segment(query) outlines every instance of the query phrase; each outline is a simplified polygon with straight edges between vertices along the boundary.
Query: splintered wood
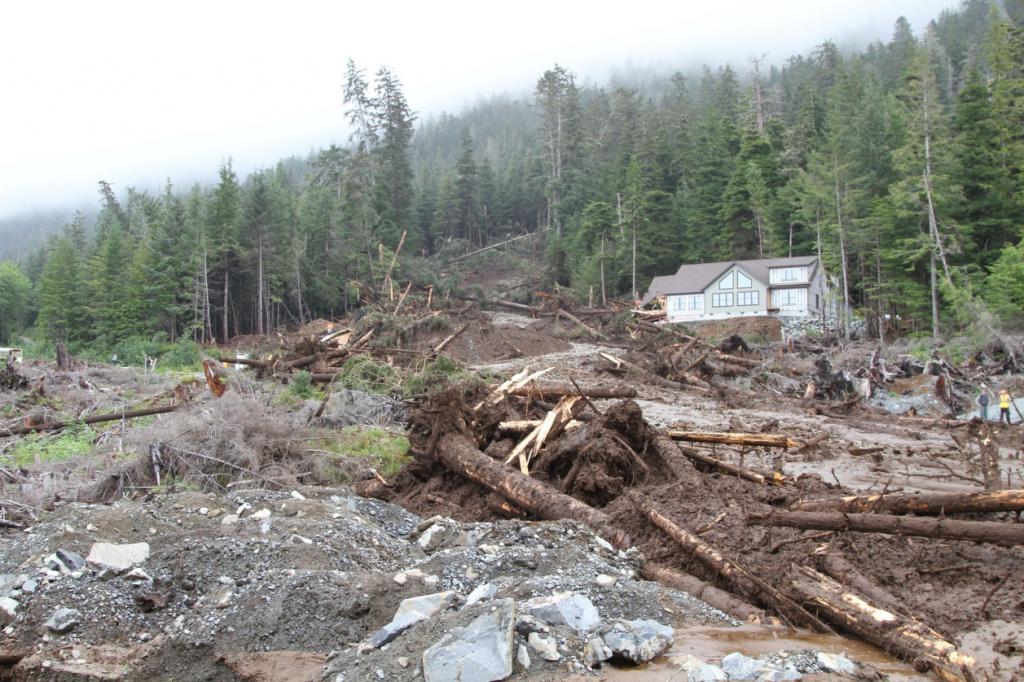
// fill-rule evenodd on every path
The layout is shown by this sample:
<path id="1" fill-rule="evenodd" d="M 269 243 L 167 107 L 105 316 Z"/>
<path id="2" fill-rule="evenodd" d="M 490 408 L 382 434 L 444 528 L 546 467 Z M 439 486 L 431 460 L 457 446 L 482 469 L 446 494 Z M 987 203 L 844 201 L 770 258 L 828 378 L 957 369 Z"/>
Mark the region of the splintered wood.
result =
<path id="1" fill-rule="evenodd" d="M 550 410 L 541 423 L 532 429 L 515 447 L 505 461 L 507 465 L 518 459 L 520 469 L 523 474 L 529 474 L 529 464 L 531 460 L 541 449 L 549 437 L 557 436 L 573 419 L 577 410 L 582 408 L 584 399 L 579 395 L 563 397 L 554 409 Z"/>

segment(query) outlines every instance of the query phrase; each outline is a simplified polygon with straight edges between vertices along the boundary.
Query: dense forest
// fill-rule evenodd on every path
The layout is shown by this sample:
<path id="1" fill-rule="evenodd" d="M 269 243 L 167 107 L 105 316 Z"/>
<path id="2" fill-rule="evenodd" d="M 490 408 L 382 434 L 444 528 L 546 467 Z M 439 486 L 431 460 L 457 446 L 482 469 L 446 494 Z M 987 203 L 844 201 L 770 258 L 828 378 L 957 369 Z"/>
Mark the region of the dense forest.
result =
<path id="1" fill-rule="evenodd" d="M 34 254 L 0 265 L 0 335 L 6 338 L 31 328 L 39 338 L 106 350 L 137 337 L 218 341 L 343 312 L 358 304 L 360 285 L 375 286 L 403 237 L 403 278 L 437 278 L 429 258 L 540 230 L 547 278 L 582 297 L 641 296 L 651 276 L 672 271 L 682 262 L 821 253 L 841 301 L 845 299 L 874 333 L 884 316 L 939 337 L 982 321 L 1019 326 L 1024 298 L 1024 30 L 1024 2 L 972 0 L 943 13 L 918 34 L 900 18 L 889 41 L 845 55 L 830 41 L 775 66 L 756 56 L 741 66 L 706 67 L 698 73 L 674 73 L 645 88 L 581 86 L 572 71 L 556 65 L 539 76 L 532 97 L 488 99 L 461 113 L 419 121 L 395 73 L 385 67 L 370 75 L 350 62 L 341 78 L 340 105 L 352 133 L 349 142 L 242 177 L 225 161 L 215 185 L 144 192 L 100 182 L 97 216 L 79 214 Z"/>

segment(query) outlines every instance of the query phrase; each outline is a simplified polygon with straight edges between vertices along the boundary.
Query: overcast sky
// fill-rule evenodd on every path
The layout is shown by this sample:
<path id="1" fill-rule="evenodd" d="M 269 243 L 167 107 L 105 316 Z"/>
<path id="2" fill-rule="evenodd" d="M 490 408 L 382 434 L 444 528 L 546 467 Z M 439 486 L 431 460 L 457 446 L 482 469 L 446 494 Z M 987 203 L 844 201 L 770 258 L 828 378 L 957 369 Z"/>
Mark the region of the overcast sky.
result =
<path id="1" fill-rule="evenodd" d="M 528 92 L 542 71 L 557 62 L 590 80 L 602 81 L 611 67 L 627 63 L 685 68 L 703 62 L 744 64 L 750 55 L 765 53 L 775 63 L 831 38 L 842 45 L 889 38 L 895 17 L 905 14 L 917 32 L 952 0 L 691 0 L 454 2 L 356 2 L 181 0 L 175 2 L 33 1 L 4 3 L 0 37 L 0 218 L 23 209 L 92 200 L 98 179 L 107 179 L 119 189 L 132 184 L 157 184 L 164 178 L 212 177 L 220 160 L 231 156 L 241 173 L 345 138 L 340 84 L 347 57 L 369 71 L 388 64 L 402 80 L 410 105 L 420 113 L 455 112 L 478 97 L 500 92 Z"/>

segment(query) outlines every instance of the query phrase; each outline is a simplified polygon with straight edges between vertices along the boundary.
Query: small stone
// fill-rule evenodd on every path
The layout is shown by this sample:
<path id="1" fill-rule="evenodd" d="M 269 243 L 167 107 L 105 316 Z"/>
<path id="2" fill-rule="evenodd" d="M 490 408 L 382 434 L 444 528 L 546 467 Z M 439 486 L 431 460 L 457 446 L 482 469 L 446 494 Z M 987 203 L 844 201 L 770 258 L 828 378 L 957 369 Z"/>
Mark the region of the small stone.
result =
<path id="1" fill-rule="evenodd" d="M 609 588 L 615 585 L 617 581 L 616 577 L 605 574 L 601 574 L 596 577 L 595 581 L 598 586 Z"/>
<path id="2" fill-rule="evenodd" d="M 23 593 L 28 594 L 33 594 L 39 586 L 36 580 L 32 579 L 23 582 L 21 589 Z"/>
<path id="3" fill-rule="evenodd" d="M 405 585 L 408 579 L 408 575 L 404 572 L 396 573 L 392 580 L 399 585 Z"/>
<path id="4" fill-rule="evenodd" d="M 96 526 L 90 523 L 89 525 L 88 523 L 85 529 L 88 532 L 95 532 L 99 529 Z"/>
<path id="5" fill-rule="evenodd" d="M 532 632 L 543 632 L 546 628 L 542 621 L 528 614 L 518 613 L 516 618 L 515 629 L 520 635 L 527 636 Z"/>
<path id="6" fill-rule="evenodd" d="M 479 578 L 479 574 L 474 568 L 470 567 L 465 571 L 465 575 L 466 579 L 470 581 L 474 581 Z"/>
<path id="7" fill-rule="evenodd" d="M 831 654 L 819 651 L 816 655 L 816 661 L 821 668 L 828 672 L 844 675 L 854 675 L 857 671 L 857 665 L 841 654 Z"/>
<path id="8" fill-rule="evenodd" d="M 76 571 L 85 567 L 86 561 L 82 556 L 72 551 L 64 549 L 58 549 L 55 554 L 58 560 L 70 571 Z"/>
<path id="9" fill-rule="evenodd" d="M 553 637 L 547 637 L 535 632 L 529 635 L 527 640 L 530 648 L 537 652 L 542 659 L 553 662 L 561 660 L 561 656 L 558 651 L 557 644 Z"/>
<path id="10" fill-rule="evenodd" d="M 614 547 L 600 536 L 595 536 L 594 540 L 597 545 L 601 548 L 609 552 L 614 552 Z"/>
<path id="11" fill-rule="evenodd" d="M 409 667 L 409 659 L 406 657 L 397 657 L 396 661 L 400 667 L 405 668 Z"/>
<path id="12" fill-rule="evenodd" d="M 200 509 L 199 507 L 198 513 L 201 515 L 206 515 L 209 513 L 209 509 L 205 507 L 201 507 Z"/>
<path id="13" fill-rule="evenodd" d="M 422 579 L 423 585 L 430 587 L 436 586 L 439 582 L 439 576 L 435 575 L 425 575 Z"/>
<path id="14" fill-rule="evenodd" d="M 289 539 L 289 544 L 296 545 L 309 545 L 314 544 L 312 540 L 303 536 L 296 534 L 292 534 Z"/>
<path id="15" fill-rule="evenodd" d="M 253 513 L 250 518 L 258 520 L 262 520 L 269 519 L 272 514 L 270 510 L 266 508 L 261 508 L 261 509 Z"/>
<path id="16" fill-rule="evenodd" d="M 210 595 L 209 601 L 213 608 L 218 609 L 222 609 L 226 608 L 231 604 L 234 594 L 233 585 L 222 585 L 213 591 Z"/>
<path id="17" fill-rule="evenodd" d="M 298 491 L 296 490 L 292 490 L 294 491 L 291 491 L 290 496 L 294 499 L 299 500 L 301 500 L 299 501 L 308 499 Z"/>
<path id="18" fill-rule="evenodd" d="M 517 648 L 516 660 L 517 664 L 524 670 L 528 670 L 531 666 L 531 662 L 527 647 L 521 643 Z"/>
<path id="19" fill-rule="evenodd" d="M 2 597 L 0 600 L 0 625 L 8 625 L 14 622 L 17 616 L 16 612 L 19 605 L 18 601 L 9 597 Z"/>
<path id="20" fill-rule="evenodd" d="M 448 535 L 446 527 L 440 524 L 435 523 L 422 532 L 417 541 L 418 545 L 426 552 L 431 552 L 437 549 L 446 540 Z"/>
<path id="21" fill-rule="evenodd" d="M 17 588 L 30 578 L 29 576 L 24 574 L 0 574 L 0 596 L 9 596 L 11 591 Z"/>
<path id="22" fill-rule="evenodd" d="M 235 514 L 227 514 L 222 518 L 220 523 L 224 526 L 229 526 L 237 524 L 239 520 L 239 515 Z"/>
<path id="23" fill-rule="evenodd" d="M 589 639 L 584 647 L 583 656 L 584 663 L 591 668 L 599 667 L 603 662 L 611 658 L 614 653 L 607 646 L 602 638 L 596 636 Z"/>
<path id="24" fill-rule="evenodd" d="M 492 583 L 483 583 L 477 587 L 468 595 L 465 603 L 462 608 L 468 608 L 479 602 L 493 599 L 497 591 L 497 587 Z"/>
<path id="25" fill-rule="evenodd" d="M 106 570 L 116 573 L 123 573 L 137 564 L 144 562 L 150 556 L 150 547 L 148 543 L 119 544 L 105 543 L 93 543 L 86 561 L 97 570 Z"/>
<path id="26" fill-rule="evenodd" d="M 152 577 L 148 575 L 145 571 L 137 567 L 125 574 L 126 579 L 134 581 L 147 582 L 152 582 Z"/>
<path id="27" fill-rule="evenodd" d="M 375 677 L 378 679 L 383 680 L 385 679 L 385 675 L 382 669 L 376 669 L 375 672 Z"/>
<path id="28" fill-rule="evenodd" d="M 232 578 L 228 576 L 222 575 L 217 578 L 219 584 L 224 585 L 232 586 L 236 585 L 236 581 Z"/>
<path id="29" fill-rule="evenodd" d="M 58 608 L 44 624 L 45 627 L 52 632 L 59 634 L 63 634 L 69 632 L 79 624 L 80 614 L 76 609 Z"/>
<path id="30" fill-rule="evenodd" d="M 238 506 L 235 513 L 235 516 L 240 516 L 244 513 L 252 508 L 248 503 L 244 502 Z"/>
<path id="31" fill-rule="evenodd" d="M 210 519 L 215 518 L 224 512 L 223 511 L 222 509 L 217 508 L 215 509 L 211 509 L 207 514 L 207 515 Z"/>
<path id="32" fill-rule="evenodd" d="M 762 665 L 758 660 L 746 656 L 738 652 L 734 652 L 724 656 L 721 662 L 721 667 L 725 672 L 730 680 L 749 680 L 756 679 L 767 671 L 766 666 Z"/>

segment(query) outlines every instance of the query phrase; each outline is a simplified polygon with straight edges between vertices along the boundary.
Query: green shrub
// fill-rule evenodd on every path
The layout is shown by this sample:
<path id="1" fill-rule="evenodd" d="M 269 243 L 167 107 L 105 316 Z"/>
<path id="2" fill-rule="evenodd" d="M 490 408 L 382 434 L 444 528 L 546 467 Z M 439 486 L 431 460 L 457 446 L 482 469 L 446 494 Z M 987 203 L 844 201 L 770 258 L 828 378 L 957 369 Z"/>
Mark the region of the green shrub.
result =
<path id="1" fill-rule="evenodd" d="M 382 476 L 389 477 L 398 472 L 409 460 L 408 453 L 411 445 L 404 435 L 395 433 L 376 427 L 349 426 L 341 430 L 335 438 L 314 443 L 314 447 L 345 457 L 354 457 L 378 460 L 372 465 Z"/>
<path id="2" fill-rule="evenodd" d="M 348 359 L 342 367 L 334 381 L 341 387 L 372 393 L 392 395 L 400 393 L 403 385 L 403 379 L 395 369 L 386 363 L 376 361 L 367 355 L 358 355 Z"/>
<path id="3" fill-rule="evenodd" d="M 311 374 L 305 370 L 301 370 L 292 377 L 289 382 L 287 392 L 289 396 L 297 400 L 318 399 L 322 399 L 323 394 L 317 387 L 313 385 Z"/>
<path id="4" fill-rule="evenodd" d="M 191 340 L 184 339 L 168 346 L 166 350 L 159 359 L 158 368 L 171 369 L 190 369 L 197 368 L 201 365 L 202 357 L 202 350 L 200 346 Z"/>
<path id="5" fill-rule="evenodd" d="M 34 433 L 26 435 L 12 448 L 8 455 L 15 467 L 24 467 L 32 464 L 66 460 L 72 457 L 88 454 L 92 451 L 96 434 L 88 426 L 78 425 L 66 429 L 58 434 Z"/>

